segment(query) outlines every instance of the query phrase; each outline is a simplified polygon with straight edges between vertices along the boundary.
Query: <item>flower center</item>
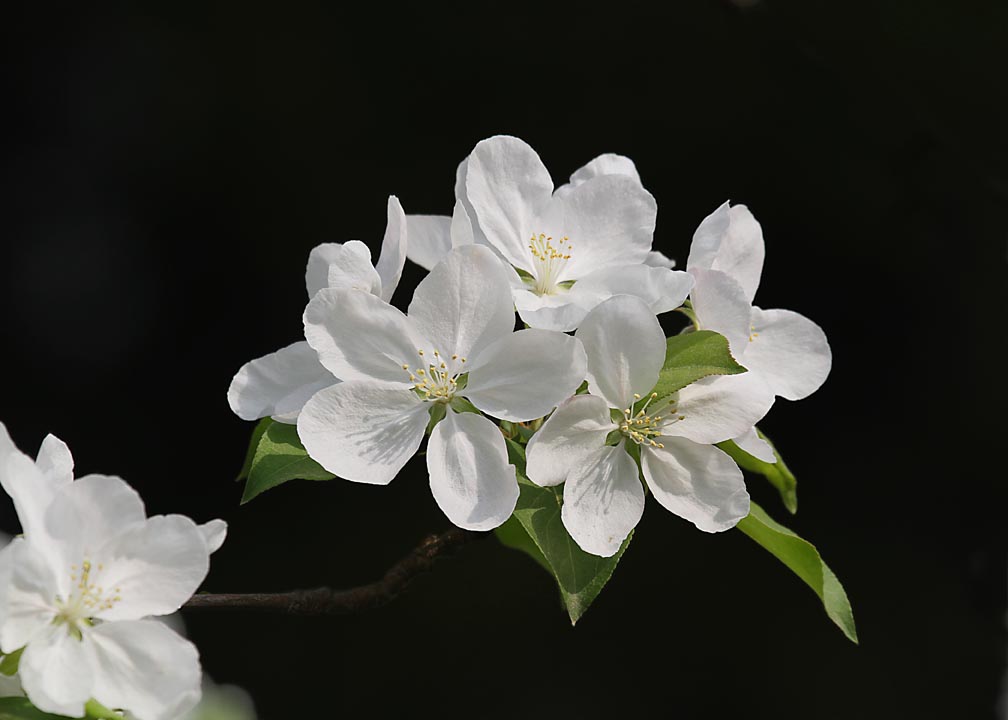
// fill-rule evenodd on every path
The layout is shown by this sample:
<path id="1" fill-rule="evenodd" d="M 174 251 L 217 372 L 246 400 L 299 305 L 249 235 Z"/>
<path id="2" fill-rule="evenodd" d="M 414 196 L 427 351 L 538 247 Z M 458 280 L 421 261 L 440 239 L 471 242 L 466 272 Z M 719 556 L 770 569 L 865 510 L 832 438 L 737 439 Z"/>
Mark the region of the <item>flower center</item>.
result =
<path id="1" fill-rule="evenodd" d="M 652 402 L 657 398 L 657 393 L 652 393 L 642 407 L 635 414 L 632 407 L 623 410 L 624 417 L 620 424 L 619 428 L 622 433 L 638 445 L 645 445 L 658 448 L 664 448 L 663 444 L 658 440 L 663 434 L 663 429 L 669 425 L 684 419 L 683 415 L 678 415 L 677 402 L 679 396 L 675 393 L 668 396 L 652 406 Z M 635 400 L 641 400 L 641 395 L 634 393 Z"/>
<path id="2" fill-rule="evenodd" d="M 81 626 L 92 626 L 94 616 L 101 611 L 108 610 L 121 601 L 120 588 L 117 587 L 108 591 L 97 582 L 104 570 L 103 564 L 94 565 L 86 558 L 80 566 L 71 565 L 71 580 L 74 586 L 68 599 L 56 598 L 57 615 L 53 623 L 57 625 L 66 624 L 68 633 L 77 638 L 81 639 Z"/>
<path id="3" fill-rule="evenodd" d="M 572 245 L 567 236 L 561 238 L 555 246 L 552 238 L 541 233 L 531 237 L 528 245 L 532 258 L 533 273 L 535 280 L 533 291 L 540 296 L 554 294 L 558 291 L 560 275 L 571 257 Z"/>
<path id="4" fill-rule="evenodd" d="M 450 403 L 458 389 L 458 381 L 467 360 L 453 353 L 447 360 L 440 354 L 438 350 L 434 350 L 430 361 L 426 358 L 423 350 L 417 350 L 420 361 L 417 367 L 411 368 L 409 363 L 403 363 L 401 368 L 409 373 L 409 378 L 418 394 L 422 395 L 426 401 L 442 403 Z"/>

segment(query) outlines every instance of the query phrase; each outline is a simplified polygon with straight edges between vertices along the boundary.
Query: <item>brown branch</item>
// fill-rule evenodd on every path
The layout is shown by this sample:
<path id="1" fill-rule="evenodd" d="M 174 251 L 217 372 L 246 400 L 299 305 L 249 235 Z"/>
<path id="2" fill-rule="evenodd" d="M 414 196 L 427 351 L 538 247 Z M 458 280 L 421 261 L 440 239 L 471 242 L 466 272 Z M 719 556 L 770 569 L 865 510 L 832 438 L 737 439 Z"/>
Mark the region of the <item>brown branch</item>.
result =
<path id="1" fill-rule="evenodd" d="M 195 595 L 183 607 L 187 609 L 227 608 L 269 611 L 300 615 L 346 614 L 383 606 L 398 597 L 415 577 L 431 570 L 436 559 L 488 533 L 478 533 L 454 528 L 444 533 L 429 536 L 408 554 L 387 570 L 381 580 L 369 584 L 343 590 L 334 590 L 327 587 L 278 593 L 235 593 L 219 594 L 203 593 Z"/>

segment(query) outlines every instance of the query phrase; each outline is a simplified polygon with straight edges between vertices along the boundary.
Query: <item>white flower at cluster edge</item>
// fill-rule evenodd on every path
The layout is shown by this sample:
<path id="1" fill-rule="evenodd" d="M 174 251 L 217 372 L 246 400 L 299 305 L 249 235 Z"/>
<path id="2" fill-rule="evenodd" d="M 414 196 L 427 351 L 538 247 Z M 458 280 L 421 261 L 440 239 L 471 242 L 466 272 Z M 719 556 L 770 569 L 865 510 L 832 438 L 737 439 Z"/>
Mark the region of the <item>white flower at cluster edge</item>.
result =
<path id="1" fill-rule="evenodd" d="M 76 717 L 84 714 L 84 705 L 91 697 L 106 706 L 126 709 L 141 720 L 171 720 L 192 707 L 200 698 L 200 667 L 197 648 L 159 621 L 146 618 L 173 613 L 190 598 L 207 574 L 210 556 L 223 542 L 227 526 L 219 519 L 201 526 L 181 515 L 147 517 L 139 495 L 119 478 L 91 474 L 73 481 L 73 460 L 66 445 L 51 435 L 45 439 L 36 462 L 16 449 L 4 426 L 0 423 L 0 484 L 13 500 L 24 533 L 0 551 L 0 649 L 7 654 L 23 648 L 19 666 L 20 681 L 30 702 L 43 711 Z"/>
<path id="2" fill-rule="evenodd" d="M 463 397 L 489 416 L 512 421 L 526 421 L 541 417 L 574 392 L 585 376 L 586 360 L 580 341 L 561 333 L 537 329 L 514 331 L 515 318 L 506 268 L 488 248 L 471 244 L 453 249 L 418 286 L 406 314 L 372 295 L 356 290 L 321 290 L 305 310 L 305 335 L 325 366 L 345 381 L 320 391 L 305 406 L 298 420 L 298 433 L 309 455 L 331 472 L 351 481 L 387 485 L 417 450 L 423 438 L 433 403 L 446 406 L 446 415 L 431 432 L 426 457 L 433 497 L 449 519 L 460 527 L 482 531 L 499 526 L 511 515 L 519 494 L 514 467 L 508 463 L 505 441 L 498 427 L 482 415 L 452 410 L 452 401 Z"/>
<path id="3" fill-rule="evenodd" d="M 314 350 L 303 340 L 247 363 L 236 373 L 228 390 L 228 399 L 233 412 L 243 419 L 252 420 L 270 416 L 276 421 L 294 424 L 303 405 L 316 392 L 339 381 L 320 362 Z M 323 288 L 358 288 L 389 301 L 398 285 L 406 257 L 406 217 L 397 198 L 390 195 L 387 206 L 387 223 L 378 263 L 373 265 L 368 247 L 360 241 L 320 244 L 309 255 L 305 278 L 309 299 Z"/>
<path id="4" fill-rule="evenodd" d="M 657 319 L 642 300 L 629 296 L 616 296 L 600 304 L 585 318 L 575 336 L 582 341 L 588 360 L 588 394 L 577 395 L 558 407 L 527 445 L 527 473 L 530 480 L 543 487 L 564 484 L 561 516 L 566 530 L 584 551 L 606 557 L 615 554 L 643 514 L 645 496 L 636 464 L 627 451 L 629 442 L 639 446 L 643 476 L 660 505 L 711 533 L 733 527 L 750 509 L 742 473 L 728 455 L 711 444 L 731 438 L 758 421 L 770 407 L 760 379 L 743 374 L 703 380 L 686 387 L 674 395 L 654 401 L 640 398 L 655 386 L 665 358 L 666 340 Z M 618 444 L 608 446 L 605 441 L 613 431 L 619 434 Z M 621 419 L 615 423 L 610 410 L 615 410 Z"/>

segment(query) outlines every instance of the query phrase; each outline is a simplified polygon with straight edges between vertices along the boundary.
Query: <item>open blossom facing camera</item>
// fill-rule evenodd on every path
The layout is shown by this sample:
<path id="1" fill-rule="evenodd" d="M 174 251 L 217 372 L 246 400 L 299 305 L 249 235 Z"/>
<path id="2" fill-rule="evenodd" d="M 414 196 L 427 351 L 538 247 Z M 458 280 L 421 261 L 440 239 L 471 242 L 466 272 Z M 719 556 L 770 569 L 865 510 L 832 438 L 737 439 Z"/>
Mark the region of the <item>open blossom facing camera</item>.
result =
<path id="1" fill-rule="evenodd" d="M 480 142 L 460 167 L 456 188 L 457 201 L 449 232 L 448 223 L 433 216 L 411 216 L 411 244 L 409 256 L 426 267 L 451 247 L 470 242 L 489 245 L 517 271 L 511 276 L 515 306 L 524 321 L 532 327 L 564 331 L 572 331 L 591 309 L 614 294 L 630 294 L 643 298 L 656 314 L 681 306 L 693 282 L 687 273 L 670 270 L 671 260 L 651 251 L 657 208 L 654 198 L 643 188 L 631 161 L 618 155 L 603 155 L 572 175 L 570 183 L 556 189 L 544 164 L 530 146 L 515 137 L 498 136 Z"/>
<path id="2" fill-rule="evenodd" d="M 309 455 L 330 471 L 348 480 L 387 485 L 419 447 L 433 411 L 446 413 L 431 433 L 426 457 L 433 497 L 451 521 L 462 528 L 484 530 L 499 526 L 512 514 L 519 493 L 514 467 L 508 463 L 505 442 L 497 425 L 479 414 L 464 411 L 469 403 L 490 416 L 511 421 L 527 421 L 541 417 L 574 392 L 585 376 L 586 357 L 579 341 L 562 333 L 533 329 L 514 332 L 515 318 L 506 268 L 490 250 L 475 244 L 453 249 L 417 287 L 407 315 L 372 295 L 356 290 L 321 290 L 305 310 L 305 335 L 325 367 L 345 381 L 320 391 L 306 404 L 298 420 L 298 433 Z"/>
<path id="3" fill-rule="evenodd" d="M 791 400 L 806 398 L 821 386 L 829 374 L 832 362 L 831 351 L 824 332 L 816 323 L 794 311 L 780 309 L 764 310 L 752 304 L 760 281 L 765 253 L 762 228 L 745 205 L 730 206 L 726 202 L 703 221 L 695 232 L 686 269 L 697 279 L 691 294 L 692 306 L 699 328 L 713 330 L 727 337 L 734 357 L 754 375 L 765 381 L 767 393 Z M 772 449 L 751 429 L 734 440 L 747 452 L 767 462 L 776 462 Z"/>
<path id="4" fill-rule="evenodd" d="M 665 357 L 665 337 L 655 316 L 641 299 L 619 295 L 602 303 L 585 318 L 576 335 L 583 343 L 588 360 L 588 394 L 575 396 L 559 407 L 527 444 L 527 471 L 529 479 L 542 487 L 564 483 L 562 519 L 567 531 L 584 551 L 601 556 L 613 556 L 642 516 L 645 497 L 636 462 L 627 451 L 633 444 L 640 449 L 641 469 L 649 489 L 661 505 L 706 531 L 715 532 L 731 528 L 749 512 L 749 499 L 741 472 L 729 456 L 711 444 L 734 437 L 763 417 L 769 406 L 764 395 L 746 374 L 699 381 L 661 400 L 646 395 L 657 382 Z"/>
<path id="5" fill-rule="evenodd" d="M 9 654 L 20 650 L 19 679 L 31 703 L 44 711 L 77 717 L 83 715 L 86 701 L 93 698 L 107 707 L 127 710 L 140 720 L 169 720 L 178 717 L 200 700 L 200 666 L 196 647 L 151 617 L 173 613 L 193 595 L 207 574 L 210 556 L 224 541 L 226 526 L 221 520 L 200 526 L 182 515 L 146 517 L 143 502 L 134 490 L 119 478 L 91 474 L 73 481 L 73 460 L 65 444 L 49 435 L 35 461 L 17 450 L 0 424 L 0 483 L 13 500 L 24 532 L 0 552 L 0 649 Z"/>
<path id="6" fill-rule="evenodd" d="M 235 376 L 228 391 L 228 399 L 233 412 L 243 419 L 250 420 L 271 416 L 277 421 L 293 424 L 305 402 L 317 391 L 339 381 L 319 361 L 316 352 L 304 341 L 299 341 L 270 354 L 246 363 Z M 405 215 L 397 198 L 391 195 L 388 200 L 386 229 L 378 262 L 373 266 L 369 248 L 362 242 L 328 243 L 317 246 L 310 252 L 305 279 L 309 299 L 323 288 L 343 289 L 357 288 L 389 302 L 398 285 L 406 257 L 406 224 Z"/>

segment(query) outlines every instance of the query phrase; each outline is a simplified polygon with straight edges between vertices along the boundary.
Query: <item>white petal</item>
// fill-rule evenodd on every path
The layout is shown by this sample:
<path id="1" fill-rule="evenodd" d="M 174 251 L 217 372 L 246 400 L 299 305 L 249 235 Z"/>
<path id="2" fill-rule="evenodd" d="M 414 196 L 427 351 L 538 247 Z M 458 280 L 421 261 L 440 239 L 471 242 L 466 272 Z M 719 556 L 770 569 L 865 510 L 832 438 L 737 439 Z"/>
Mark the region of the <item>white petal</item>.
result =
<path id="1" fill-rule="evenodd" d="M 21 527 L 24 533 L 30 536 L 44 532 L 43 523 L 43 516 L 60 486 L 40 469 L 32 459 L 14 448 L 4 458 L 0 456 L 0 484 L 13 501 Z"/>
<path id="2" fill-rule="evenodd" d="M 456 204 L 461 206 L 467 218 L 472 235 L 472 242 L 492 247 L 479 226 L 475 211 L 467 196 L 466 182 L 469 157 L 468 156 L 457 165 L 454 189 L 456 200 Z M 453 242 L 453 246 L 459 244 L 469 244 L 464 242 Z M 460 235 L 458 240 L 464 240 L 464 236 Z"/>
<path id="3" fill-rule="evenodd" d="M 599 175 L 619 174 L 628 176 L 640 183 L 640 177 L 635 165 L 630 158 L 612 153 L 605 153 L 595 158 L 572 174 L 569 181 L 573 185 L 578 185 Z"/>
<path id="4" fill-rule="evenodd" d="M 776 457 L 771 446 L 757 434 L 755 426 L 739 436 L 732 439 L 735 444 L 742 450 L 758 459 L 768 463 L 776 463 Z"/>
<path id="5" fill-rule="evenodd" d="M 752 339 L 745 353 L 745 366 L 762 374 L 775 394 L 790 400 L 799 400 L 811 394 L 823 384 L 830 372 L 832 361 L 831 350 L 824 332 L 816 323 L 795 312 L 779 309 L 764 310 L 754 307 L 752 313 Z"/>
<path id="6" fill-rule="evenodd" d="M 380 276 L 372 264 L 370 251 L 366 245 L 359 241 L 349 241 L 341 246 L 341 251 L 329 265 L 327 280 L 327 287 L 334 290 L 347 289 L 356 289 L 376 295 L 381 295 L 382 283 Z"/>
<path id="7" fill-rule="evenodd" d="M 5 653 L 10 653 L 24 646 L 35 637 L 51 626 L 56 616 L 55 597 L 68 597 L 72 584 L 68 572 L 66 578 L 58 578 L 54 573 L 54 567 L 49 558 L 22 538 L 16 538 L 3 552 L 4 571 L 9 581 L 4 594 L 5 611 L 0 626 L 0 646 Z"/>
<path id="8" fill-rule="evenodd" d="M 752 302 L 759 284 L 765 253 L 764 242 L 761 227 L 745 205 L 728 206 L 726 202 L 703 221 L 695 233 L 686 269 L 702 268 L 723 271 L 738 282 L 748 303 Z"/>
<path id="9" fill-rule="evenodd" d="M 381 298 L 389 302 L 400 281 L 406 257 L 407 247 L 407 223 L 406 216 L 398 199 L 394 196 L 390 196 L 387 205 L 387 224 L 378 261 L 375 268 L 381 280 Z"/>
<path id="10" fill-rule="evenodd" d="M 625 539 L 638 523 L 643 513 L 645 497 L 636 464 L 621 445 L 607 446 L 598 451 L 570 471 L 564 489 L 564 502 L 561 512 L 563 524 L 571 536 L 585 552 L 604 557 L 610 557 L 618 551 Z"/>
<path id="11" fill-rule="evenodd" d="M 329 266 L 345 253 L 341 243 L 324 243 L 313 248 L 309 254 L 305 275 L 306 287 L 309 298 L 313 297 L 318 291 L 328 285 Z M 368 261 L 370 264 L 370 254 L 368 254 Z"/>
<path id="12" fill-rule="evenodd" d="M 427 459 L 431 490 L 436 502 L 448 518 L 459 527 L 470 530 L 490 530 L 504 523 L 514 510 L 519 494 L 515 468 L 508 463 L 505 441 L 498 427 L 482 416 L 472 413 L 456 413 L 450 410 L 444 419 L 434 427 L 428 444 Z"/>
<path id="13" fill-rule="evenodd" d="M 450 226 L 451 246 L 456 247 L 460 245 L 466 245 L 475 243 L 472 223 L 464 204 L 463 200 L 456 200 Z"/>
<path id="14" fill-rule="evenodd" d="M 37 467 L 57 486 L 72 482 L 73 476 L 74 461 L 67 445 L 61 440 L 50 433 L 43 439 L 36 461 Z"/>
<path id="15" fill-rule="evenodd" d="M 0 474 L 5 466 L 7 458 L 13 453 L 22 454 L 17 448 L 10 436 L 9 432 L 4 424 L 0 421 Z"/>
<path id="16" fill-rule="evenodd" d="M 501 261 L 487 248 L 479 245 L 465 245 L 454 249 L 418 284 L 408 310 L 409 319 L 444 357 L 453 354 L 472 359 L 496 340 L 511 333 L 515 324 L 514 308 L 509 277 Z"/>
<path id="17" fill-rule="evenodd" d="M 429 271 L 448 254 L 452 246 L 450 230 L 452 220 L 449 216 L 437 215 L 411 215 L 406 215 L 407 239 L 407 257 L 413 262 Z"/>
<path id="18" fill-rule="evenodd" d="M 33 639 L 22 654 L 19 665 L 19 673 L 26 695 L 34 706 L 46 712 L 75 717 L 84 716 L 84 704 L 92 696 L 93 682 L 92 669 L 87 657 L 84 643 L 71 635 L 65 626 L 51 625 Z"/>
<path id="19" fill-rule="evenodd" d="M 513 301 L 522 321 L 531 327 L 562 332 L 575 330 L 591 308 L 591 302 L 579 302 L 579 297 L 575 292 L 577 284 L 572 290 L 541 296 L 529 291 L 522 285 L 512 287 Z M 589 299 L 594 300 L 595 295 Z"/>
<path id="20" fill-rule="evenodd" d="M 622 409 L 630 407 L 634 400 L 634 393 L 646 393 L 656 384 L 659 372 L 664 363 L 666 348 L 665 336 L 657 319 L 644 302 L 636 297 L 621 295 L 609 299 L 599 305 L 582 322 L 576 334 L 584 345 L 588 360 L 588 372 L 589 392 L 604 398 L 612 408 Z"/>
<path id="21" fill-rule="evenodd" d="M 469 157 L 465 178 L 465 195 L 475 214 L 470 214 L 488 240 L 512 265 L 529 270 L 530 258 L 526 245 L 529 237 L 535 230 L 535 220 L 542 214 L 550 200 L 553 189 L 553 184 L 548 171 L 535 151 L 520 139 L 508 136 L 496 136 L 478 143 Z"/>
<path id="22" fill-rule="evenodd" d="M 645 259 L 644 264 L 653 267 L 661 267 L 671 269 L 676 266 L 676 261 L 673 259 L 666 256 L 662 252 L 651 250 Z"/>
<path id="23" fill-rule="evenodd" d="M 719 532 L 733 527 L 748 514 L 750 503 L 742 473 L 730 457 L 715 446 L 695 443 L 683 438 L 663 438 L 664 448 L 644 447 L 641 453 L 643 474 L 658 503 L 673 513 L 691 522 L 699 529 L 706 532 Z"/>
<path id="24" fill-rule="evenodd" d="M 44 518 L 45 534 L 54 541 L 67 565 L 78 564 L 85 558 L 77 555 L 93 553 L 121 531 L 146 520 L 144 504 L 138 493 L 123 480 L 117 477 L 92 474 L 83 477 L 61 488 L 47 509 Z M 41 539 L 33 536 L 28 539 L 34 544 L 39 545 Z"/>
<path id="25" fill-rule="evenodd" d="M 587 361 L 583 347 L 578 340 L 562 333 L 546 330 L 528 329 L 505 336 L 489 347 L 473 361 L 464 395 L 478 408 L 491 416 L 512 421 L 528 421 L 544 416 L 560 403 L 573 395 L 586 376 Z"/>
<path id="26" fill-rule="evenodd" d="M 162 623 L 148 620 L 105 623 L 95 627 L 87 635 L 88 650 L 94 669 L 94 698 L 106 707 L 124 708 L 141 720 L 176 720 L 197 704 L 201 696 L 200 687 L 202 675 L 197 648 Z"/>
<path id="27" fill-rule="evenodd" d="M 651 247 L 657 212 L 657 202 L 638 182 L 625 175 L 601 175 L 575 186 L 567 193 L 554 197 L 542 215 L 536 218 L 531 233 L 543 233 L 557 238 L 566 236 L 571 243 L 570 256 L 560 280 L 580 279 L 599 269 L 619 265 L 643 263 Z M 522 237 L 526 243 L 531 232 Z M 523 249 L 527 258 L 529 250 Z"/>
<path id="28" fill-rule="evenodd" d="M 228 526 L 226 522 L 220 519 L 215 519 L 198 526 L 206 544 L 208 552 L 211 554 L 220 549 L 226 539 Z"/>
<path id="29" fill-rule="evenodd" d="M 685 437 L 699 443 L 712 444 L 739 436 L 763 418 L 773 404 L 774 396 L 769 387 L 758 373 L 747 372 L 738 375 L 713 377 L 701 380 L 686 387 L 679 391 L 678 414 L 684 419 L 665 425 L 662 430 L 664 435 Z"/>
<path id="30" fill-rule="evenodd" d="M 228 401 L 233 412 L 244 420 L 253 420 L 269 416 L 280 416 L 287 422 L 294 422 L 303 405 L 315 392 L 336 382 L 336 378 L 320 363 L 317 352 L 305 341 L 299 341 L 277 351 L 246 363 L 234 377 L 228 391 Z M 285 419 L 292 416 L 292 420 Z"/>
<path id="31" fill-rule="evenodd" d="M 403 363 L 414 369 L 421 359 L 417 351 L 429 345 L 402 312 L 375 296 L 358 290 L 341 290 L 323 289 L 310 301 L 304 313 L 305 335 L 308 343 L 317 351 L 320 363 L 336 376 L 345 380 L 373 379 L 388 382 L 409 383 L 409 372 L 402 369 Z"/>
<path id="32" fill-rule="evenodd" d="M 298 420 L 298 434 L 310 456 L 332 473 L 351 481 L 379 485 L 388 484 L 418 449 L 429 419 L 428 404 L 421 401 L 409 387 L 393 386 L 364 381 L 353 381 L 336 385 L 319 392 L 307 403 Z"/>
<path id="33" fill-rule="evenodd" d="M 692 306 L 701 329 L 715 331 L 726 337 L 734 358 L 744 365 L 743 356 L 748 347 L 751 328 L 750 322 L 751 308 L 740 285 L 730 276 L 720 271 L 695 268 L 689 272 L 695 276 L 695 284 L 691 291 Z"/>
<path id="34" fill-rule="evenodd" d="M 652 313 L 656 315 L 673 310 L 681 306 L 688 296 L 694 284 L 694 277 L 688 273 L 639 264 L 613 267 L 599 270 L 579 280 L 572 290 L 579 303 L 586 305 L 589 310 L 610 297 L 621 294 L 639 297 L 646 302 Z"/>
<path id="35" fill-rule="evenodd" d="M 533 482 L 541 486 L 555 486 L 565 481 L 570 470 L 580 465 L 588 456 L 593 455 L 605 445 L 605 440 L 609 433 L 618 428 L 611 420 L 608 402 L 600 398 L 585 393 L 573 397 L 561 404 L 529 441 L 526 448 L 527 476 Z"/>
<path id="36" fill-rule="evenodd" d="M 209 570 L 209 550 L 202 531 L 191 519 L 181 515 L 153 516 L 119 533 L 91 555 L 92 565 L 91 581 L 119 599 L 108 609 L 99 610 L 95 616 L 106 620 L 133 620 L 154 615 L 165 615 L 177 611 L 196 591 Z"/>

